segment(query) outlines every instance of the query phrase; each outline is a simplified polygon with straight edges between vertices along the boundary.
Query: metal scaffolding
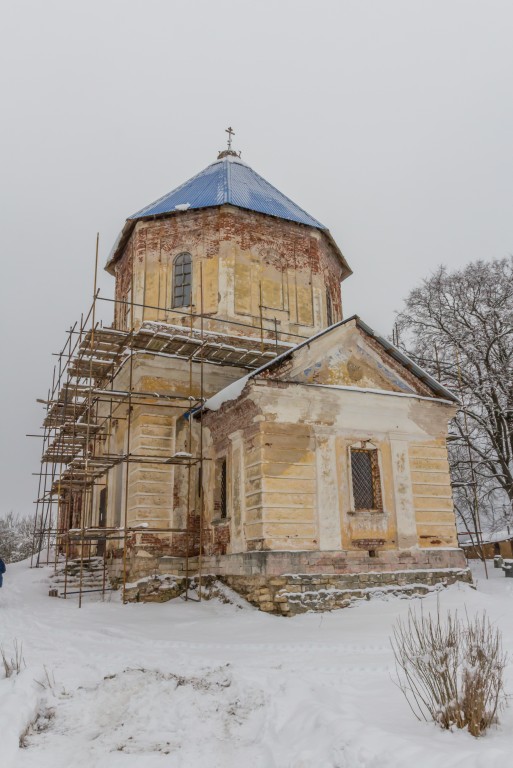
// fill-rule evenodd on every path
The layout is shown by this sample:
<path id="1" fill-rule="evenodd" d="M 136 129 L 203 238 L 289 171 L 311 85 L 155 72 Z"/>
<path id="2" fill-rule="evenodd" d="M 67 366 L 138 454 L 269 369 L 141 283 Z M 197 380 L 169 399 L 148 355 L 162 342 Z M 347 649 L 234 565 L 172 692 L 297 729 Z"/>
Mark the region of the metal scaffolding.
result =
<path id="1" fill-rule="evenodd" d="M 42 426 L 42 451 L 34 529 L 33 564 L 38 565 L 45 558 L 63 573 L 62 598 L 77 594 L 79 607 L 86 592 L 100 592 L 103 596 L 110 588 L 107 560 L 115 555 L 122 560 L 123 601 L 126 602 L 128 546 L 145 535 L 164 537 L 177 534 L 185 538 L 185 599 L 191 574 L 190 557 L 195 556 L 194 575 L 199 581 L 198 595 L 201 599 L 202 556 L 205 533 L 203 486 L 204 441 L 201 405 L 205 402 L 205 365 L 233 366 L 252 371 L 290 348 L 292 343 L 280 340 L 276 322 L 271 330 L 265 329 L 261 320 L 258 326 L 213 318 L 203 313 L 203 273 L 200 267 L 200 312 L 173 310 L 183 326 L 150 320 L 128 330 L 104 326 L 96 321 L 97 302 L 103 300 L 96 286 L 98 251 L 97 242 L 93 301 L 88 313 L 70 328 L 54 369 L 52 383 L 44 401 L 45 415 Z M 133 465 L 180 466 L 187 472 L 187 495 L 185 525 L 181 527 L 132 525 L 129 518 L 129 467 Z M 189 415 L 198 410 L 197 435 L 193 435 L 193 419 L 189 417 L 184 450 L 167 455 L 156 455 L 133 449 L 133 411 L 136 406 L 165 410 L 166 414 Z M 189 383 L 185 394 L 141 390 L 134 386 L 134 363 L 147 355 L 182 361 L 189 367 Z M 98 496 L 108 485 L 109 472 L 119 465 L 124 465 L 124 507 L 120 526 L 107 526 L 106 511 L 98 502 Z M 125 421 L 126 443 L 123 452 L 112 452 L 111 439 L 113 424 Z M 240 327 L 251 329 L 251 336 L 240 335 Z M 169 508 L 172 521 L 173 498 L 169 499 Z M 69 582 L 69 573 L 74 573 L 73 584 Z M 130 308 L 130 318 L 134 318 L 133 303 Z M 149 309 L 168 310 L 147 305 Z"/>

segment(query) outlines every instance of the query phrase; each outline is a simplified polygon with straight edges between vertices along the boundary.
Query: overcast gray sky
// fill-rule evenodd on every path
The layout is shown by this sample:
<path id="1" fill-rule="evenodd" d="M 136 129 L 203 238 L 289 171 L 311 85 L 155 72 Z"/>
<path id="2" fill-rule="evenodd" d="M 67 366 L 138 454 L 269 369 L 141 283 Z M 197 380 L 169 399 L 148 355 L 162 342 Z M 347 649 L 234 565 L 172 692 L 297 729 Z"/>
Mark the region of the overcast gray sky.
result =
<path id="1" fill-rule="evenodd" d="M 37 432 L 43 413 L 35 398 L 46 396 L 57 351 L 65 341 L 65 331 L 88 307 L 92 296 L 95 237 L 99 230 L 102 265 L 126 217 L 207 166 L 225 144 L 224 129 L 230 124 L 236 129 L 235 146 L 256 171 L 329 227 L 355 273 L 344 284 L 345 315 L 357 312 L 373 327 L 388 335 L 401 300 L 417 282 L 441 262 L 455 268 L 473 259 L 502 257 L 513 252 L 512 214 L 513 60 L 513 2 L 507 0 L 191 0 L 2 0 L 0 21 L 2 278 L 0 285 L 2 363 L 1 488 L 0 513 L 33 511 L 40 443 L 23 435 Z M 111 295 L 114 280 L 105 274 L 100 283 L 103 294 Z M 104 318 L 110 320 L 111 305 L 105 305 Z"/>

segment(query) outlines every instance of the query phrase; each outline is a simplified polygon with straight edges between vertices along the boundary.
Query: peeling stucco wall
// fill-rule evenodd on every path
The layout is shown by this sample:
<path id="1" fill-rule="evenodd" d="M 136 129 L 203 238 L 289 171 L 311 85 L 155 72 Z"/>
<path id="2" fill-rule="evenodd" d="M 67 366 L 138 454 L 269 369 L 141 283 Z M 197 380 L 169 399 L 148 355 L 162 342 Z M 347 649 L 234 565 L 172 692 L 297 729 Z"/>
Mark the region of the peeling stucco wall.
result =
<path id="1" fill-rule="evenodd" d="M 393 392 L 415 393 L 432 398 L 433 393 L 428 387 L 387 353 L 384 348 L 357 326 L 357 322 L 353 319 L 319 337 L 312 344 L 308 343 L 283 362 L 274 366 L 266 375 L 270 378 L 277 378 L 305 383 L 320 384 L 332 386 L 351 386 L 363 389 L 378 389 Z"/>
<path id="2" fill-rule="evenodd" d="M 239 401 L 225 404 L 220 411 L 206 415 L 207 443 L 211 458 L 226 454 L 231 461 L 232 483 L 245 488 L 244 505 L 239 497 L 237 517 L 244 511 L 242 538 L 237 521 L 237 536 L 232 536 L 226 552 L 261 550 L 393 550 L 420 547 L 457 547 L 457 542 L 445 443 L 448 422 L 454 411 L 453 406 L 439 401 L 382 393 L 314 387 L 266 380 L 251 380 Z M 370 442 L 378 450 L 383 512 L 363 512 L 352 509 L 350 448 L 363 442 Z M 233 443 L 228 439 L 232 433 L 237 435 L 237 458 L 233 459 Z M 206 489 L 208 519 L 208 499 L 213 495 L 213 486 Z M 244 445 L 244 463 L 239 452 Z"/>
<path id="3" fill-rule="evenodd" d="M 131 321 L 130 307 L 121 302 L 133 302 L 133 323 L 137 328 L 145 319 L 188 325 L 187 312 L 172 311 L 172 268 L 174 257 L 183 252 L 191 253 L 193 273 L 192 312 L 208 314 L 213 318 L 236 323 L 229 330 L 240 335 L 259 334 L 261 321 L 269 336 L 273 336 L 276 330 L 285 338 L 298 341 L 297 335 L 309 336 L 327 325 L 327 291 L 331 298 L 334 322 L 342 318 L 340 284 L 346 272 L 330 240 L 318 229 L 230 206 L 218 208 L 179 212 L 165 218 L 137 223 L 118 262 L 114 267 L 116 278 L 116 326 L 125 329 Z M 207 322 L 207 328 L 220 331 L 220 323 Z"/>

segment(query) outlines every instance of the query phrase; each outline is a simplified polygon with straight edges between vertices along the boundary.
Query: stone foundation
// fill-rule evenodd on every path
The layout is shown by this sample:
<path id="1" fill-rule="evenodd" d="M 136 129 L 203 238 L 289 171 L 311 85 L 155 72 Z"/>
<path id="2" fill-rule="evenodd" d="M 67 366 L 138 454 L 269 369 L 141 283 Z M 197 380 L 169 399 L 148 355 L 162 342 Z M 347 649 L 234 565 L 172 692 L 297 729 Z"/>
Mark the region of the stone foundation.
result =
<path id="1" fill-rule="evenodd" d="M 223 582 L 247 599 L 252 604 L 266 612 L 282 615 L 293 615 L 310 611 L 322 612 L 346 607 L 357 601 L 387 594 L 399 596 L 423 595 L 438 588 L 442 588 L 458 581 L 471 583 L 471 575 L 469 569 L 443 569 L 427 571 L 403 571 L 383 573 L 368 573 L 345 575 L 322 575 L 293 574 L 268 578 L 263 576 L 243 577 L 223 577 Z"/>
<path id="2" fill-rule="evenodd" d="M 263 611 L 280 615 L 293 615 L 309 611 L 323 611 L 346 607 L 355 601 L 385 594 L 400 595 L 421 595 L 459 581 L 471 583 L 471 576 L 461 549 L 381 551 L 377 557 L 359 552 L 255 552 L 203 558 L 202 569 L 207 598 L 216 593 L 213 585 L 218 579 Z M 185 558 L 166 556 L 158 558 L 141 550 L 130 557 L 130 582 L 125 593 L 129 601 L 165 601 L 183 594 L 187 583 Z M 197 558 L 189 558 L 189 587 L 194 589 L 194 580 L 198 567 Z"/>
<path id="3" fill-rule="evenodd" d="M 471 583 L 470 570 L 447 569 L 443 570 L 358 574 L 349 576 L 292 574 L 279 577 L 251 576 L 241 577 L 235 576 L 218 579 L 213 576 L 205 576 L 202 581 L 202 599 L 225 598 L 219 582 L 227 585 L 253 605 L 263 611 L 279 615 L 290 616 L 310 611 L 320 612 L 347 607 L 356 601 L 389 595 L 404 597 L 426 594 L 459 581 Z M 185 594 L 188 579 L 157 575 L 148 577 L 127 585 L 125 595 L 128 602 L 164 602 Z M 197 578 L 189 578 L 189 590 L 197 590 Z"/>
<path id="4" fill-rule="evenodd" d="M 186 583 L 185 579 L 177 578 L 170 576 L 149 576 L 139 581 L 127 584 L 125 588 L 125 598 L 127 602 L 166 602 L 183 594 L 186 588 Z"/>
<path id="5" fill-rule="evenodd" d="M 126 585 L 125 596 L 127 602 L 166 602 L 180 596 L 185 596 L 187 588 L 191 599 L 198 600 L 199 581 L 196 577 L 188 578 L 175 578 L 171 576 L 154 575 Z M 217 578 L 210 576 L 202 577 L 201 598 L 207 600 L 217 598 L 224 602 L 232 602 L 227 596 L 225 587 Z"/>

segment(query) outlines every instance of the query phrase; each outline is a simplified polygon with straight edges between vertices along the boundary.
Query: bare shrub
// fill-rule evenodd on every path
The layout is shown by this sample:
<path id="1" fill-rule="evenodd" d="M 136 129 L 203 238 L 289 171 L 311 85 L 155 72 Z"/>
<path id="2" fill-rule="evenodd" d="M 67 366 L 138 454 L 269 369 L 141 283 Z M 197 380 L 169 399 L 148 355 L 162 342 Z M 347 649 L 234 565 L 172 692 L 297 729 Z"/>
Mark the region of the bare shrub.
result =
<path id="1" fill-rule="evenodd" d="M 466 615 L 464 620 L 449 612 L 443 621 L 438 607 L 435 615 L 425 615 L 421 608 L 420 615 L 410 608 L 406 621 L 399 620 L 393 630 L 392 646 L 395 658 L 398 684 L 417 719 L 432 720 L 444 729 L 465 728 L 475 737 L 482 735 L 491 724 L 497 721 L 497 715 L 504 705 L 506 698 L 504 690 L 503 679 L 507 657 L 503 650 L 500 630 L 492 626 L 486 614 L 478 615 L 471 619 Z"/>
<path id="2" fill-rule="evenodd" d="M 0 646 L 0 655 L 3 665 L 6 679 L 16 674 L 19 674 L 25 665 L 25 663 L 22 651 L 22 644 L 15 639 L 13 642 L 13 655 L 8 655 L 4 648 Z"/>
<path id="3" fill-rule="evenodd" d="M 38 735 L 47 731 L 51 728 L 53 720 L 55 717 L 55 709 L 50 707 L 43 707 L 37 714 L 34 720 L 31 722 L 20 736 L 19 741 L 19 745 L 20 749 L 25 749 L 29 747 L 33 736 Z"/>

